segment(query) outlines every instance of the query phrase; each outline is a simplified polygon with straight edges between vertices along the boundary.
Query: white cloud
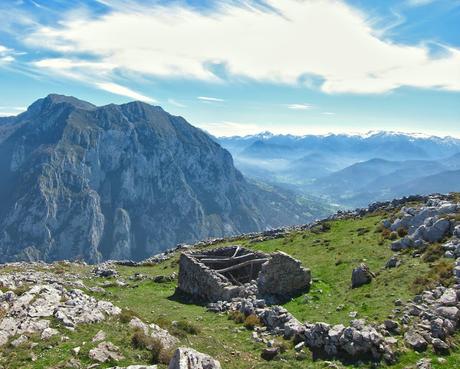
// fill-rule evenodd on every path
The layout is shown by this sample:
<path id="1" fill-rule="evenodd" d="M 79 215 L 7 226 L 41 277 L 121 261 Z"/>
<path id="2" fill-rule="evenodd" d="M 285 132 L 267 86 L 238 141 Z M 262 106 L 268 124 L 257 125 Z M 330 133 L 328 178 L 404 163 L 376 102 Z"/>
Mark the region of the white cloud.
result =
<path id="1" fill-rule="evenodd" d="M 224 122 L 207 123 L 203 123 L 197 124 L 197 128 L 198 127 L 218 137 L 239 135 L 240 136 L 255 134 L 260 132 L 264 130 L 260 126 L 256 124 L 246 123 L 233 122 L 229 121 L 222 121 Z"/>
<path id="2" fill-rule="evenodd" d="M 8 64 L 14 61 L 15 61 L 15 57 L 13 56 L 14 52 L 14 50 L 8 48 L 2 45 L 0 45 L 0 65 L 3 64 Z"/>
<path id="3" fill-rule="evenodd" d="M 313 108 L 313 106 L 309 104 L 288 104 L 287 107 L 288 109 L 295 110 L 308 110 Z"/>
<path id="4" fill-rule="evenodd" d="M 406 4 L 412 7 L 424 6 L 430 4 L 434 2 L 436 0 L 406 0 Z"/>
<path id="5" fill-rule="evenodd" d="M 115 83 L 107 82 L 96 83 L 96 86 L 101 89 L 117 95 L 125 96 L 133 99 L 142 101 L 155 104 L 156 100 L 147 96 L 141 94 L 129 88 L 119 85 Z"/>
<path id="6" fill-rule="evenodd" d="M 10 116 L 14 116 L 19 114 L 27 110 L 27 107 L 21 107 L 11 106 L 13 107 L 7 106 L 0 106 L 0 117 Z"/>
<path id="7" fill-rule="evenodd" d="M 337 113 L 331 112 L 323 112 L 320 114 L 327 115 L 334 115 Z"/>
<path id="8" fill-rule="evenodd" d="M 173 99 L 167 99 L 168 103 L 174 106 L 181 108 L 185 108 L 187 106 Z"/>
<path id="9" fill-rule="evenodd" d="M 321 85 L 322 91 L 330 93 L 383 93 L 402 86 L 460 91 L 460 49 L 446 46 L 447 55 L 436 58 L 430 56 L 429 49 L 421 45 L 411 46 L 394 43 L 383 38 L 365 14 L 338 0 L 267 0 L 268 4 L 277 11 L 272 11 L 246 3 L 242 6 L 226 4 L 217 9 L 203 13 L 175 2 L 168 6 L 156 4 L 137 8 L 133 5 L 124 9 L 116 6 L 111 13 L 95 18 L 94 16 L 67 18 L 54 28 L 42 27 L 25 38 L 29 45 L 48 48 L 63 52 L 91 53 L 103 64 L 114 64 L 118 68 L 154 76 L 181 77 L 212 81 L 219 80 L 209 66 L 218 64 L 226 67 L 229 76 L 240 76 L 261 81 L 290 84 L 298 84 L 305 76 L 313 75 L 324 81 Z"/>
<path id="10" fill-rule="evenodd" d="M 200 96 L 196 98 L 202 101 L 209 102 L 224 102 L 225 100 L 220 98 L 212 97 L 202 96 Z"/>

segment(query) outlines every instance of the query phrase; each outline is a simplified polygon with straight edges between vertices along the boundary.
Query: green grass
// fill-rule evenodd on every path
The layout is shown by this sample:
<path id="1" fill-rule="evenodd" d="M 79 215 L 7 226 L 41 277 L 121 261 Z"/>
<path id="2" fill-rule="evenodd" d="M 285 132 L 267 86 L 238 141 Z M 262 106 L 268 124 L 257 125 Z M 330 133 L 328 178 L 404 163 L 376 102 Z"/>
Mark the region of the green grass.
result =
<path id="1" fill-rule="evenodd" d="M 379 225 L 385 215 L 330 222 L 330 229 L 325 232 L 301 232 L 290 235 L 286 238 L 251 244 L 246 241 L 240 242 L 247 247 L 268 252 L 283 251 L 301 260 L 303 265 L 311 269 L 314 281 L 310 291 L 287 302 L 284 306 L 301 321 L 349 324 L 349 313 L 357 310 L 359 318 L 365 318 L 371 322 L 380 322 L 392 312 L 395 299 L 409 300 L 414 296 L 417 278 L 424 277 L 433 278 L 429 264 L 420 258 L 412 258 L 410 254 L 401 255 L 403 262 L 399 268 L 385 269 L 385 263 L 393 254 L 389 247 L 391 241 L 383 239 L 379 229 Z M 318 369 L 327 367 L 323 361 L 313 361 L 309 352 L 301 359 L 291 348 L 281 355 L 282 361 L 264 362 L 260 357 L 264 345 L 253 342 L 249 331 L 241 324 L 228 319 L 227 315 L 210 313 L 202 306 L 182 302 L 175 294 L 176 282 L 154 283 L 151 279 L 132 281 L 128 278 L 135 273 L 141 273 L 151 277 L 177 272 L 178 255 L 159 265 L 140 267 L 116 267 L 121 276 L 129 283 L 126 287 L 113 286 L 106 288 L 106 294 L 91 294 L 100 299 L 106 299 L 148 323 L 156 323 L 178 336 L 182 345 L 192 347 L 217 358 L 225 369 L 306 368 Z M 107 334 L 107 339 L 120 347 L 126 358 L 117 365 L 148 364 L 152 357 L 147 350 L 136 349 L 131 346 L 132 331 L 119 319 L 112 318 L 100 324 L 80 326 L 75 332 L 68 332 L 62 326 L 58 329 L 69 337 L 69 341 L 59 343 L 55 337 L 51 343 L 36 341 L 40 344 L 32 350 L 38 357 L 37 361 L 30 362 L 30 348 L 1 348 L 0 364 L 7 368 L 49 368 L 63 363 L 71 357 L 71 348 L 82 346 L 79 358 L 84 365 L 91 363 L 87 355 L 90 349 L 98 345 L 91 342 L 91 338 L 102 328 Z M 372 283 L 357 289 L 351 289 L 351 270 L 361 262 L 365 262 L 377 276 Z M 91 267 L 81 267 L 58 265 L 59 274 L 68 272 L 83 274 L 85 285 L 93 286 L 106 280 L 101 278 L 90 278 Z M 391 368 L 401 369 L 414 364 L 422 355 L 407 351 L 402 354 L 398 363 Z M 433 368 L 458 369 L 460 361 L 460 352 L 455 351 L 446 358 L 447 362 L 441 365 L 434 360 Z M 353 367 L 368 368 L 369 364 L 357 364 Z M 102 368 L 112 366 L 113 362 L 99 366 Z M 349 367 L 337 362 L 338 367 Z M 427 351 L 426 356 L 434 355 Z"/>

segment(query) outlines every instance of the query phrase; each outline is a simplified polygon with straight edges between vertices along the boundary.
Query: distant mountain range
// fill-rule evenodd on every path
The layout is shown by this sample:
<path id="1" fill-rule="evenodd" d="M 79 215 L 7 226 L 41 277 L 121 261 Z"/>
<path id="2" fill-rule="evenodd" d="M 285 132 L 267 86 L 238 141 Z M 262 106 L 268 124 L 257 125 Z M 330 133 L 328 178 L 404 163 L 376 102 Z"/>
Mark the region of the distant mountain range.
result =
<path id="1" fill-rule="evenodd" d="M 141 259 L 179 243 L 266 229 L 283 225 L 302 223 L 327 214 L 331 209 L 310 197 L 297 195 L 288 190 L 246 179 L 234 166 L 231 154 L 202 131 L 190 125 L 182 117 L 172 116 L 159 107 L 139 102 L 98 107 L 73 97 L 50 95 L 35 102 L 23 113 L 15 117 L 0 118 L 0 262 L 19 260 L 40 260 L 83 259 L 90 262 L 98 262 L 105 259 Z"/>
<path id="2" fill-rule="evenodd" d="M 350 207 L 364 206 L 373 201 L 388 199 L 407 194 L 456 191 L 460 190 L 460 184 L 457 179 L 460 168 L 460 140 L 452 137 L 441 137 L 393 132 L 371 132 L 365 135 L 351 135 L 341 134 L 296 136 L 290 135 L 273 135 L 267 131 L 257 135 L 217 138 L 218 142 L 233 154 L 236 165 L 244 174 L 266 181 L 270 181 L 282 186 L 312 195 L 323 197 L 327 201 Z"/>

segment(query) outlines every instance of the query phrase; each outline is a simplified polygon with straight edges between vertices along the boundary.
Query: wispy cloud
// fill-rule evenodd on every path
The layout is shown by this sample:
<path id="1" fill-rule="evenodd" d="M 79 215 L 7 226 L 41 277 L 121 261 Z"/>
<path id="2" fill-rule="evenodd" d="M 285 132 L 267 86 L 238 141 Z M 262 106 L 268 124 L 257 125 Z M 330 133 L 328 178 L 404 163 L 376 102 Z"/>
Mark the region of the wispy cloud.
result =
<path id="1" fill-rule="evenodd" d="M 198 96 L 197 99 L 198 99 L 205 102 L 224 102 L 225 100 L 220 98 L 212 97 L 202 96 Z"/>
<path id="2" fill-rule="evenodd" d="M 141 94 L 131 89 L 124 86 L 119 85 L 115 83 L 107 82 L 100 82 L 95 85 L 101 89 L 117 95 L 125 96 L 133 99 L 142 101 L 150 103 L 156 103 L 156 100 L 150 97 Z"/>
<path id="3" fill-rule="evenodd" d="M 323 112 L 320 114 L 327 115 L 336 115 L 336 113 L 332 112 Z"/>
<path id="4" fill-rule="evenodd" d="M 313 108 L 313 105 L 309 104 L 288 104 L 287 107 L 288 109 L 295 110 L 309 110 Z"/>
<path id="5" fill-rule="evenodd" d="M 437 0 L 406 0 L 406 4 L 412 7 L 424 6 L 432 3 L 436 1 Z"/>
<path id="6" fill-rule="evenodd" d="M 25 107 L 19 107 L 11 106 L 13 107 L 5 106 L 0 106 L 0 116 L 4 117 L 5 116 L 12 116 L 17 115 L 27 110 L 27 108 Z"/>
<path id="7" fill-rule="evenodd" d="M 3 64 L 8 64 L 14 61 L 15 59 L 13 50 L 2 45 L 0 45 L 0 65 Z"/>
<path id="8" fill-rule="evenodd" d="M 81 13 L 66 15 L 53 27 L 43 25 L 23 38 L 31 48 L 47 48 L 59 53 L 68 54 L 91 55 L 92 62 L 115 65 L 116 69 L 163 77 L 180 77 L 209 81 L 220 80 L 212 66 L 220 65 L 225 67 L 225 76 L 286 84 L 302 84 L 303 76 L 314 75 L 321 79 L 320 88 L 327 93 L 384 93 L 402 86 L 460 91 L 460 48 L 444 46 L 446 53 L 441 57 L 433 57 L 423 43 L 416 45 L 399 44 L 385 39 L 363 12 L 340 0 L 266 0 L 268 7 L 243 6 L 238 2 L 227 3 L 204 12 L 173 1 L 167 5 L 154 2 L 144 6 L 131 2 L 129 7 L 113 7 L 111 12 L 98 17 Z M 206 43 L 193 42 L 206 34 Z M 408 0 L 420 4 L 429 0 Z M 251 29 L 250 38 L 246 29 Z"/>
<path id="9" fill-rule="evenodd" d="M 186 105 L 179 102 L 175 100 L 170 98 L 170 99 L 167 100 L 169 104 L 170 104 L 177 107 L 182 108 L 188 107 Z"/>

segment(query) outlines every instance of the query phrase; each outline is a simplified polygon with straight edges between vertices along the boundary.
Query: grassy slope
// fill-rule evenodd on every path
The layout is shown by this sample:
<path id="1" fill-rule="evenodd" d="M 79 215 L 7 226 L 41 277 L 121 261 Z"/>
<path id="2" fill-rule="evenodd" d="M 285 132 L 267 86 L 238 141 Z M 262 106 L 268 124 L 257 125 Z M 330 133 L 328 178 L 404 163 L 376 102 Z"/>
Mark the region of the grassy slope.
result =
<path id="1" fill-rule="evenodd" d="M 372 321 L 381 321 L 392 312 L 395 298 L 406 300 L 413 296 L 415 278 L 428 274 L 429 266 L 419 258 L 413 258 L 409 255 L 403 256 L 404 262 L 399 268 L 388 270 L 382 268 L 392 253 L 389 247 L 389 241 L 381 242 L 381 234 L 376 231 L 383 216 L 373 216 L 360 219 L 331 222 L 331 231 L 318 234 L 307 232 L 293 234 L 288 238 L 247 245 L 252 248 L 269 252 L 282 250 L 299 259 L 312 270 L 314 281 L 310 292 L 287 303 L 286 308 L 302 321 L 320 321 L 348 324 L 350 311 L 358 311 L 358 316 Z M 175 282 L 160 284 L 145 280 L 140 282 L 130 281 L 128 287 L 109 287 L 107 296 L 94 295 L 99 298 L 107 299 L 119 306 L 133 311 L 146 322 L 155 322 L 167 327 L 172 321 L 185 320 L 200 328 L 201 332 L 196 335 L 186 335 L 181 338 L 181 343 L 211 355 L 220 360 L 224 368 L 231 369 L 262 368 L 325 368 L 324 362 L 307 359 L 301 361 L 295 360 L 293 349 L 282 355 L 283 360 L 267 363 L 259 358 L 264 345 L 253 343 L 249 332 L 223 315 L 206 312 L 204 307 L 182 303 L 174 299 Z M 0 364 L 8 368 L 47 368 L 71 357 L 70 348 L 81 346 L 80 360 L 86 364 L 90 363 L 86 353 L 96 344 L 91 343 L 91 338 L 100 328 L 108 332 L 108 339 L 121 348 L 127 359 L 119 364 L 149 363 L 149 354 L 145 351 L 131 349 L 130 338 L 132 334 L 124 324 L 114 320 L 99 324 L 78 327 L 77 331 L 67 333 L 70 340 L 64 343 L 42 343 L 34 350 L 39 359 L 33 363 L 28 360 L 30 350 L 23 348 L 13 350 L 9 348 L 3 349 L 3 359 Z M 138 268 L 118 267 L 120 274 L 126 278 L 136 273 L 142 273 L 149 276 L 164 275 L 177 271 L 177 257 L 155 266 Z M 350 289 L 351 270 L 357 263 L 365 261 L 378 276 L 371 284 L 357 289 Z M 401 369 L 410 364 L 414 364 L 421 356 L 410 351 L 402 355 L 401 360 L 394 368 Z M 459 368 L 460 352 L 454 352 L 441 367 L 436 361 L 433 367 L 450 369 Z M 103 280 L 97 278 L 86 278 L 85 283 L 91 286 Z M 89 267 L 71 271 L 80 272 L 88 276 Z M 344 305 L 343 309 L 336 309 L 340 305 Z M 368 367 L 367 363 L 359 367 Z"/>

